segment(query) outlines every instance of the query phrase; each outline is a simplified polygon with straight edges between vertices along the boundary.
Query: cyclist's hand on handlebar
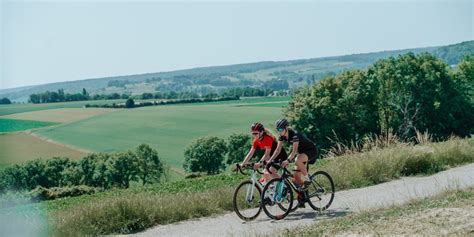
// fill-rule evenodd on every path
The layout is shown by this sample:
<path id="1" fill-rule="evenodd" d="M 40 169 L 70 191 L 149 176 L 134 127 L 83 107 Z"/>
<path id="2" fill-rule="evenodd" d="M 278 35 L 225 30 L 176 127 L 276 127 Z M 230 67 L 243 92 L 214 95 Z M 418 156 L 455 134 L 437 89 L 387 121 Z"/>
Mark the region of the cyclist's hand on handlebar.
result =
<path id="1" fill-rule="evenodd" d="M 286 167 L 289 163 L 289 161 L 287 160 L 284 161 L 280 164 L 284 167 Z"/>
<path id="2" fill-rule="evenodd" d="M 255 163 L 253 167 L 254 169 L 255 170 L 256 170 L 260 167 L 261 163 L 260 162 L 256 162 L 258 163 Z"/>

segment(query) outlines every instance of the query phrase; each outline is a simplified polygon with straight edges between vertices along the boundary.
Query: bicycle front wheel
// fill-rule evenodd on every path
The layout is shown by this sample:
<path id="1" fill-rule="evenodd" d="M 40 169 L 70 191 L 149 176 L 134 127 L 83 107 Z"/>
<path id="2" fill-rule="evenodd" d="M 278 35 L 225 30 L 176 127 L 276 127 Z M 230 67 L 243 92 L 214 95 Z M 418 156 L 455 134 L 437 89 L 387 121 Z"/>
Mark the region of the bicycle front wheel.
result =
<path id="1" fill-rule="evenodd" d="M 253 185 L 252 181 L 248 180 L 243 182 L 238 186 L 234 192 L 233 200 L 233 204 L 234 210 L 239 218 L 245 221 L 250 221 L 254 219 L 258 216 L 261 211 L 261 194 L 262 190 L 257 184 Z"/>
<path id="2" fill-rule="evenodd" d="M 262 194 L 262 207 L 267 216 L 273 219 L 278 220 L 285 218 L 291 211 L 293 203 L 293 193 L 290 185 L 287 181 L 280 178 L 276 178 L 268 182 L 264 188 Z"/>
<path id="3" fill-rule="evenodd" d="M 311 183 L 308 187 L 307 191 L 308 199 L 307 198 L 308 203 L 314 210 L 319 211 L 323 211 L 327 209 L 331 204 L 334 198 L 335 194 L 335 190 L 334 183 L 330 175 L 323 171 L 318 171 L 310 176 Z"/>

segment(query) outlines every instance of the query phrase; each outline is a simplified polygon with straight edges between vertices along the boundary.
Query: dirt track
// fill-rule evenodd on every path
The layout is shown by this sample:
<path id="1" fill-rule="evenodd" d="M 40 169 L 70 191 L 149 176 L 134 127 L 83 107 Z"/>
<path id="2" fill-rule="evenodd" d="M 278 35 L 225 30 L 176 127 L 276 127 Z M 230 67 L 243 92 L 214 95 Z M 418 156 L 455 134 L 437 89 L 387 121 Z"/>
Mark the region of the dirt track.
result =
<path id="1" fill-rule="evenodd" d="M 314 212 L 311 208 L 300 209 L 290 215 L 282 221 L 275 221 L 271 220 L 262 212 L 258 218 L 254 221 L 246 223 L 240 220 L 234 213 L 230 213 L 223 215 L 180 222 L 179 223 L 155 227 L 134 235 L 141 236 L 250 236 L 261 234 L 269 233 L 295 227 L 301 225 L 307 225 L 319 220 L 337 217 L 347 213 L 405 203 L 413 199 L 432 196 L 444 191 L 457 188 L 474 187 L 474 164 L 470 164 L 462 167 L 455 168 L 427 177 L 408 177 L 374 186 L 369 187 L 338 192 L 331 208 L 327 212 L 319 214 Z"/>

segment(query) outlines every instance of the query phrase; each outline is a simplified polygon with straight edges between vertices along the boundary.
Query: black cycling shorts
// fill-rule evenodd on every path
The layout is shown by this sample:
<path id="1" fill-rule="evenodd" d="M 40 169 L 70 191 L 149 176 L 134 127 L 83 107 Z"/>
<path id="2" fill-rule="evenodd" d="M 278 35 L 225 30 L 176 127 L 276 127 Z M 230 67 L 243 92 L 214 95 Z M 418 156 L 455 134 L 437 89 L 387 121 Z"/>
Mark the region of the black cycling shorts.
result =
<path id="1" fill-rule="evenodd" d="M 314 164 L 317 158 L 317 150 L 315 149 L 310 149 L 312 150 L 308 150 L 300 152 L 298 153 L 301 153 L 305 154 L 308 158 L 308 163 L 310 164 Z"/>

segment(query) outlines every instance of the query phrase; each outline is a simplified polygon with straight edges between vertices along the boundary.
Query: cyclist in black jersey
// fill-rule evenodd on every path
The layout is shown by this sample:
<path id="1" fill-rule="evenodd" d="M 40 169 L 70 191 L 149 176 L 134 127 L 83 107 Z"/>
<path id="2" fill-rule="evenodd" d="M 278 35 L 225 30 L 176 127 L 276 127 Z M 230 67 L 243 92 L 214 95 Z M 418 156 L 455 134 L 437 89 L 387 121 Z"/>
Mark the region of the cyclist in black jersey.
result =
<path id="1" fill-rule="evenodd" d="M 278 140 L 277 148 L 270 159 L 271 160 L 279 154 L 282 149 L 283 143 L 284 141 L 292 145 L 292 150 L 287 160 L 282 162 L 282 166 L 287 166 L 289 161 L 296 159 L 295 163 L 296 167 L 294 174 L 295 183 L 299 185 L 304 188 L 303 184 L 310 183 L 310 181 L 306 165 L 308 161 L 312 164 L 316 160 L 317 156 L 317 150 L 315 144 L 304 135 L 300 133 L 289 127 L 288 121 L 285 119 L 280 119 L 276 121 L 276 128 L 280 136 Z M 301 175 L 303 175 L 303 180 L 301 179 Z"/>

